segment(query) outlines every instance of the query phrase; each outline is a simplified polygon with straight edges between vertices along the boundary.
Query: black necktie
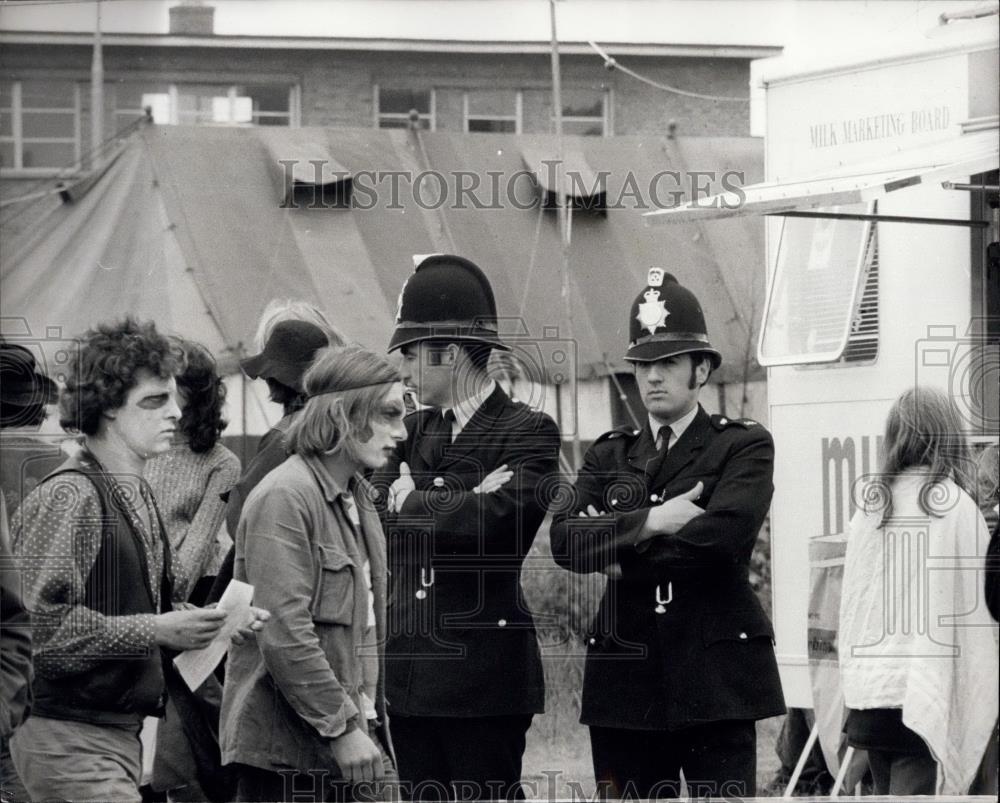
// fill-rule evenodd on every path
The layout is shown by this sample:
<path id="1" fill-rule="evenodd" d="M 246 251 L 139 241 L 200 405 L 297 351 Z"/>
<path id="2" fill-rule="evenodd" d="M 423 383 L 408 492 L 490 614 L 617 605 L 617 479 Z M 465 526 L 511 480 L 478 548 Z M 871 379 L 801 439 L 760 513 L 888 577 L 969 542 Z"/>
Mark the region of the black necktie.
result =
<path id="1" fill-rule="evenodd" d="M 434 417 L 428 424 L 426 437 L 432 441 L 430 452 L 431 458 L 429 469 L 435 470 L 443 461 L 446 448 L 452 443 L 452 427 L 455 417 L 453 410 L 449 409 L 443 411 L 442 415 Z"/>

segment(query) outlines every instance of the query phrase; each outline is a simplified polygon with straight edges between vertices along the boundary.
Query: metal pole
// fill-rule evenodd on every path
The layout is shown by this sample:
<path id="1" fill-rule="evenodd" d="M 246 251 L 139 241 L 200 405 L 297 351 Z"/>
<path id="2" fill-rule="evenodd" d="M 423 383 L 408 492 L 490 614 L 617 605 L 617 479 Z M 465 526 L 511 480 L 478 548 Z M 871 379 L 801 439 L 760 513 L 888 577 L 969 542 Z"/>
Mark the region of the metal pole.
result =
<path id="1" fill-rule="evenodd" d="M 555 167 L 555 197 L 561 246 L 562 295 L 564 303 L 567 330 L 566 335 L 571 341 L 574 337 L 572 321 L 572 299 L 570 291 L 569 254 L 569 235 L 567 211 L 564 201 L 564 179 L 565 175 L 562 118 L 561 87 L 561 76 L 556 19 L 556 0 L 550 0 L 551 50 L 551 60 L 553 91 L 553 116 L 557 145 L 557 163 Z M 570 401 L 573 405 L 572 426 L 572 452 L 575 471 L 583 464 L 579 437 L 579 421 L 577 399 L 578 394 L 576 361 L 571 359 L 568 368 L 569 377 Z"/>
<path id="2" fill-rule="evenodd" d="M 102 48 L 101 13 L 101 1 L 97 0 L 95 4 L 95 25 L 91 72 L 91 141 L 90 145 L 91 159 L 90 169 L 98 169 L 103 159 L 103 151 L 101 147 L 104 140 L 103 133 L 104 98 L 103 86 L 104 78 Z"/>
<path id="3" fill-rule="evenodd" d="M 247 405 L 248 381 L 247 374 L 240 369 L 241 395 L 241 459 L 244 469 L 248 464 L 247 434 L 247 426 L 248 422 Z M 242 344 L 240 342 L 237 353 L 240 360 L 244 355 Z"/>
<path id="4" fill-rule="evenodd" d="M 794 797 L 794 791 L 800 777 L 811 752 L 818 738 L 819 732 L 819 727 L 818 723 L 814 723 L 803 749 L 793 771 L 782 797 L 788 799 Z"/>
<path id="5" fill-rule="evenodd" d="M 847 220 L 870 221 L 882 223 L 902 223 L 955 226 L 981 229 L 989 227 L 989 221 L 977 220 L 947 219 L 907 216 L 897 216 L 877 214 L 830 213 L 824 212 L 791 211 L 784 212 L 763 212 L 768 216 Z"/>

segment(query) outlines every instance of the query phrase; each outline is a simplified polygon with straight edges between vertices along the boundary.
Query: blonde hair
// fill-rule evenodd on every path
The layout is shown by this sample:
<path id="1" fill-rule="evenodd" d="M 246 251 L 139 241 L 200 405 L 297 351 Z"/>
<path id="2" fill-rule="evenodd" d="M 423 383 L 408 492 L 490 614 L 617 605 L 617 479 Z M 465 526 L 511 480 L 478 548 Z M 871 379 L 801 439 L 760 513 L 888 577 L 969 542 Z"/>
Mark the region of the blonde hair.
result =
<path id="1" fill-rule="evenodd" d="M 261 314 L 254 338 L 254 353 L 262 353 L 275 325 L 283 321 L 296 320 L 310 323 L 321 329 L 326 336 L 330 346 L 344 346 L 346 341 L 342 333 L 333 326 L 318 308 L 303 301 L 287 299 L 273 299 L 265 307 Z"/>
<path id="2" fill-rule="evenodd" d="M 398 371 L 384 357 L 355 345 L 340 348 L 330 347 L 320 350 L 304 378 L 304 387 L 308 400 L 287 433 L 286 444 L 289 452 L 312 456 L 337 452 L 343 448 L 351 455 L 353 444 L 366 442 L 373 435 L 369 423 L 381 415 L 379 408 L 390 388 L 391 383 L 399 381 Z"/>
<path id="3" fill-rule="evenodd" d="M 956 407 L 949 396 L 937 388 L 920 386 L 905 391 L 892 406 L 887 419 L 881 468 L 883 479 L 890 484 L 905 470 L 915 467 L 926 468 L 928 487 L 949 478 L 972 497 L 975 493 L 975 479 L 972 466 L 971 455 Z M 918 499 L 924 514 L 939 516 L 928 504 L 924 493 Z M 883 522 L 892 516 L 891 490 L 882 517 Z"/>

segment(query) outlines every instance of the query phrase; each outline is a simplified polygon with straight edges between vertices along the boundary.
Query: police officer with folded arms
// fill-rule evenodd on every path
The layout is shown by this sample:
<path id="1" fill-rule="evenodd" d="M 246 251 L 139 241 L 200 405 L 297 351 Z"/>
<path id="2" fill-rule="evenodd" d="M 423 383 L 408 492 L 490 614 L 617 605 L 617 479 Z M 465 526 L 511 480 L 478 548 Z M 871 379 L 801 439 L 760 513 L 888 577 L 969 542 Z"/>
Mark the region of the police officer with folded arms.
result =
<path id="1" fill-rule="evenodd" d="M 438 254 L 423 258 L 404 286 L 389 350 L 402 352 L 401 377 L 425 407 L 406 418 L 407 436 L 386 468 L 374 481 L 384 503 L 391 578 L 386 689 L 403 794 L 411 799 L 499 799 L 524 797 L 519 783 L 526 734 L 534 714 L 544 710 L 544 680 L 534 623 L 520 587 L 521 566 L 547 510 L 537 484 L 557 471 L 561 435 L 550 417 L 512 400 L 487 371 L 491 350 L 510 350 L 498 334 L 496 304 L 490 283 L 480 267 L 462 257 Z"/>
<path id="2" fill-rule="evenodd" d="M 640 430 L 616 429 L 600 437 L 587 453 L 570 502 L 554 513 L 551 548 L 558 564 L 576 573 L 603 572 L 610 578 L 589 638 L 580 719 L 590 730 L 595 778 L 602 797 L 671 798 L 680 794 L 681 771 L 692 797 L 755 795 L 756 755 L 755 720 L 785 713 L 773 646 L 773 628 L 749 584 L 747 566 L 772 496 L 773 442 L 766 429 L 752 420 L 708 414 L 697 401 L 701 390 L 722 359 L 710 344 L 703 313 L 695 295 L 662 270 L 654 267 L 629 313 L 630 341 L 625 359 L 634 365 L 637 385 L 648 415 Z"/>

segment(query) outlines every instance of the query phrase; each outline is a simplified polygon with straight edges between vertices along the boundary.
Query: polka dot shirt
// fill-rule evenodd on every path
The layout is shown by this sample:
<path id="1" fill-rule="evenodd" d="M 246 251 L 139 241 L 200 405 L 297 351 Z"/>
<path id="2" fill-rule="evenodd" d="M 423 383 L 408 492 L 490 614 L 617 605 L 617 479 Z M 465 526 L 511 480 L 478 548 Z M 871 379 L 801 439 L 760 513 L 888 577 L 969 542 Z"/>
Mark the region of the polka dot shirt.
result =
<path id="1" fill-rule="evenodd" d="M 82 474 L 68 471 L 39 484 L 24 500 L 11 523 L 13 545 L 22 579 L 22 595 L 32 618 L 35 672 L 42 676 L 55 678 L 92 669 L 103 659 L 144 655 L 155 646 L 153 614 L 107 616 L 84 605 L 86 584 L 99 552 L 102 540 L 102 508 L 100 496 L 92 482 Z M 126 507 L 139 535 L 152 574 L 151 585 L 157 601 L 164 570 L 163 537 L 144 491 L 142 503 L 147 505 L 154 532 L 148 532 L 130 506 Z"/>

